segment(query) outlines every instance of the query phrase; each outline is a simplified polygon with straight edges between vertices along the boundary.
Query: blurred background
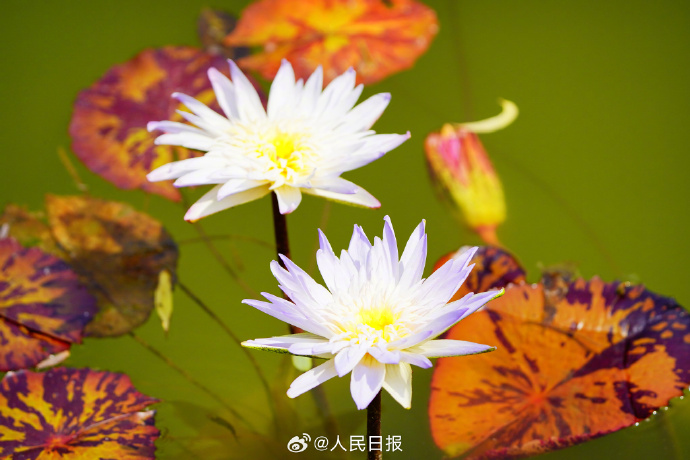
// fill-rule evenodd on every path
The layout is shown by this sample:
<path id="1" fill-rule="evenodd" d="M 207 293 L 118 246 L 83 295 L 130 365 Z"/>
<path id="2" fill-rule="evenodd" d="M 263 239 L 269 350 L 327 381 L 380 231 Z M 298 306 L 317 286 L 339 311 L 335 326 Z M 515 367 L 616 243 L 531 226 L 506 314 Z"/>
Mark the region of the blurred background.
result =
<path id="1" fill-rule="evenodd" d="M 499 113 L 498 97 L 514 100 L 522 111 L 513 126 L 481 137 L 505 186 L 509 220 L 497 231 L 501 240 L 522 262 L 536 282 L 540 267 L 574 261 L 583 276 L 640 281 L 655 292 L 676 298 L 684 307 L 690 305 L 687 281 L 690 241 L 687 237 L 690 157 L 687 146 L 690 93 L 690 3 L 678 1 L 530 1 L 426 0 L 439 16 L 440 33 L 414 67 L 366 88 L 363 97 L 383 91 L 392 93 L 392 104 L 373 128 L 382 133 L 411 131 L 413 138 L 379 161 L 344 176 L 369 190 L 384 204 L 380 210 L 371 211 L 334 204 L 324 219 L 325 201 L 308 197 L 288 220 L 294 261 L 304 267 L 313 267 L 318 226 L 325 230 L 334 248 L 346 246 L 354 223 L 361 224 L 370 236 L 380 234 L 384 215 L 390 215 L 401 240 L 424 218 L 430 235 L 428 271 L 438 257 L 465 244 L 480 244 L 477 236 L 459 226 L 435 197 L 427 175 L 423 152 L 424 137 L 447 122 L 472 121 Z M 0 204 L 17 203 L 40 209 L 45 193 L 70 194 L 79 193 L 57 156 L 58 147 L 70 148 L 67 130 L 76 93 L 102 76 L 112 65 L 126 61 L 144 48 L 173 44 L 198 45 L 195 22 L 202 7 L 209 6 L 239 14 L 248 1 L 94 1 L 30 2 L 7 0 L 3 4 L 3 67 L 0 92 L 5 108 L 0 114 L 5 152 L 0 157 Z M 164 432 L 158 444 L 160 458 L 235 458 L 237 446 L 230 432 L 208 417 L 223 409 L 129 337 L 86 340 L 65 364 L 127 372 L 139 390 L 166 401 L 158 406 L 157 426 Z M 247 361 L 219 327 L 178 291 L 170 332 L 166 338 L 155 315 L 138 333 L 162 352 L 260 424 L 268 424 L 268 409 L 257 379 Z M 159 197 L 119 190 L 72 159 L 94 196 L 125 201 L 161 220 L 181 245 L 179 277 L 244 339 L 283 334 L 285 325 L 239 302 L 246 297 L 199 242 L 191 226 L 183 221 L 184 208 Z M 669 409 L 638 426 L 543 457 L 557 459 L 629 457 L 690 458 L 690 405 L 675 399 Z M 432 370 L 416 369 L 412 409 L 406 412 L 386 394 L 384 398 L 383 434 L 401 435 L 403 452 L 389 455 L 395 458 L 442 458 L 429 433 L 427 405 Z M 208 234 L 250 236 L 272 242 L 270 200 L 264 199 L 203 220 Z M 271 249 L 239 239 L 218 241 L 219 248 L 241 266 L 241 275 L 257 292 L 278 290 L 267 264 L 274 256 Z M 349 379 L 338 379 L 324 385 L 346 435 L 364 433 L 365 412 L 356 413 L 348 391 Z M 256 353 L 268 376 L 276 374 L 281 357 Z"/>

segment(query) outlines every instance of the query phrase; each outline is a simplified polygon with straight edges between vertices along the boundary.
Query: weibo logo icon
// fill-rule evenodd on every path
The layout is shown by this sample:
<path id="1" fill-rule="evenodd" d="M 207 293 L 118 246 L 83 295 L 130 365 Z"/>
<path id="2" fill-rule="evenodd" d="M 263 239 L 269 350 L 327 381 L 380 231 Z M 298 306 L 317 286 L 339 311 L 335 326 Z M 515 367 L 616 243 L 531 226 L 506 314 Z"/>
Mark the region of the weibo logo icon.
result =
<path id="1" fill-rule="evenodd" d="M 307 433 L 303 433 L 303 437 L 295 436 L 288 441 L 287 448 L 290 452 L 297 453 L 305 451 L 309 445 L 307 443 L 311 441 L 311 437 Z"/>

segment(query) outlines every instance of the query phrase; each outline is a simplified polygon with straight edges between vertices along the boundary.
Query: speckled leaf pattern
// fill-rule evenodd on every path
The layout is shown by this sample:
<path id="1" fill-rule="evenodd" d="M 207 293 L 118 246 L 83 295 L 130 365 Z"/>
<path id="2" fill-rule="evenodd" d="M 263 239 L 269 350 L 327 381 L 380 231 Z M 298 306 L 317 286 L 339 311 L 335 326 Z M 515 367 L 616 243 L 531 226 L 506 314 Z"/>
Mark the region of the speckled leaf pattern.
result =
<path id="1" fill-rule="evenodd" d="M 646 418 L 690 385 L 690 316 L 674 300 L 650 292 L 643 286 L 617 282 L 606 283 L 597 278 L 569 280 L 556 273 L 545 273 L 542 283 L 509 285 L 504 296 L 464 320 L 449 331 L 447 338 L 497 344 L 498 350 L 490 354 L 456 359 L 439 359 L 433 378 L 429 412 L 433 436 L 438 446 L 451 456 L 466 454 L 471 458 L 522 457 L 583 442 L 631 425 Z M 493 265 L 480 260 L 477 266 L 490 271 Z M 479 273 L 476 279 L 503 278 Z M 476 289 L 475 280 L 469 280 L 467 290 Z"/>
<path id="2" fill-rule="evenodd" d="M 318 0 L 299 2 L 288 0 L 262 0 L 253 3 L 243 11 L 236 29 L 228 36 L 225 43 L 234 46 L 259 46 L 263 48 L 260 52 L 240 60 L 240 65 L 248 69 L 258 71 L 265 79 L 273 79 L 283 58 L 290 61 L 298 78 L 306 78 L 321 64 L 324 69 L 324 80 L 328 82 L 351 67 L 356 70 L 358 82 L 368 84 L 376 82 L 392 74 L 411 67 L 419 56 L 425 52 L 438 30 L 438 24 L 435 12 L 421 3 L 411 0 L 392 0 L 388 2 L 377 0 Z"/>
<path id="3" fill-rule="evenodd" d="M 93 317 L 97 310 L 95 299 L 80 282 L 78 276 L 65 262 L 37 248 L 25 248 L 12 238 L 0 239 L 0 370 L 5 371 L 33 367 L 50 355 L 68 349 L 71 343 L 80 342 L 84 327 Z"/>
<path id="4" fill-rule="evenodd" d="M 0 384 L 0 458 L 17 460 L 94 459 L 142 460 L 155 458 L 155 442 L 160 432 L 154 427 L 154 412 L 145 408 L 159 401 L 136 391 L 127 375 L 83 369 L 57 368 L 41 373 L 22 371 L 7 374 Z"/>
<path id="5" fill-rule="evenodd" d="M 129 61 L 111 68 L 104 76 L 78 95 L 69 129 L 73 140 L 72 149 L 87 167 L 118 187 L 125 189 L 139 188 L 173 200 L 180 199 L 179 192 L 168 182 L 148 182 L 146 174 L 157 167 L 170 162 L 195 156 L 200 153 L 180 147 L 160 146 L 153 145 L 157 134 L 148 133 L 146 126 L 149 121 L 169 120 L 183 121 L 181 116 L 175 111 L 183 107 L 171 98 L 172 92 L 182 92 L 212 106 L 214 96 L 207 75 L 208 67 L 216 67 L 227 74 L 227 63 L 222 56 L 207 53 L 196 48 L 167 46 L 163 48 L 144 50 Z"/>
<path id="6" fill-rule="evenodd" d="M 79 196 L 61 197 L 49 195 L 46 199 L 46 207 L 50 226 L 55 239 L 60 247 L 70 254 L 69 264 L 81 275 L 89 288 L 97 297 L 100 311 L 97 317 L 86 329 L 88 335 L 103 336 L 120 335 L 143 323 L 149 316 L 154 306 L 154 294 L 161 270 L 167 270 L 174 277 L 178 254 L 177 247 L 171 237 L 158 221 L 126 204 Z"/>

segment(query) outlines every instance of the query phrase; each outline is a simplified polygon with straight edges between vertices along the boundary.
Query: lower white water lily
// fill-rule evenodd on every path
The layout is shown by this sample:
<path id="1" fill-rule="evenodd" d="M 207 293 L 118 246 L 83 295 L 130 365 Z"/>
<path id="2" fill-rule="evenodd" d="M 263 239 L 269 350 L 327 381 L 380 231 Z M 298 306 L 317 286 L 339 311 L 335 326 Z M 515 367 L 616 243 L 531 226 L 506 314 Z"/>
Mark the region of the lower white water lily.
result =
<path id="1" fill-rule="evenodd" d="M 356 225 L 348 248 L 337 258 L 324 234 L 320 232 L 320 248 L 317 252 L 318 266 L 327 288 L 322 286 L 287 258 L 282 257 L 286 270 L 273 260 L 271 269 L 281 288 L 291 301 L 266 293 L 261 294 L 269 301 L 245 300 L 247 304 L 307 332 L 243 342 L 246 347 L 327 359 L 324 363 L 299 376 L 290 386 L 287 395 L 293 399 L 335 376 L 342 377 L 351 372 L 351 393 L 358 409 L 365 409 L 383 387 L 405 408 L 411 408 L 411 365 L 429 369 L 432 365 L 430 358 L 476 354 L 492 351 L 495 347 L 457 340 L 435 339 L 449 328 L 493 299 L 503 294 L 503 290 L 476 294 L 471 293 L 456 301 L 448 303 L 473 268 L 469 263 L 477 248 L 472 248 L 456 259 L 450 260 L 426 279 L 422 278 L 427 254 L 427 240 L 424 221 L 416 228 L 399 259 L 396 239 L 390 220 L 386 216 L 382 238 L 375 237 L 373 246 L 361 228 Z"/>

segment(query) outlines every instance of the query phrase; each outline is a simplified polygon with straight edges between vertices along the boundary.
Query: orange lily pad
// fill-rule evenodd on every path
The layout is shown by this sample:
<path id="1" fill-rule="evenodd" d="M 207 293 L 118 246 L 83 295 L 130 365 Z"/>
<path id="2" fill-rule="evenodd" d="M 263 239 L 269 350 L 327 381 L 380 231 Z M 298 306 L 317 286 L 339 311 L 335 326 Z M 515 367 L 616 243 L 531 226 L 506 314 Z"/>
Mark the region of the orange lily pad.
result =
<path id="1" fill-rule="evenodd" d="M 239 61 L 240 66 L 257 71 L 266 79 L 272 79 L 278 71 L 282 59 L 286 59 L 292 63 L 297 78 L 306 78 L 321 64 L 324 69 L 324 80 L 328 82 L 351 67 L 356 70 L 358 83 L 374 83 L 392 74 L 411 67 L 417 58 L 426 51 L 438 29 L 438 22 L 434 11 L 421 3 L 411 0 L 317 0 L 306 2 L 297 2 L 289 0 L 260 0 L 249 5 L 243 12 L 236 28 L 226 39 L 226 45 L 262 47 L 260 51 Z"/>
<path id="2" fill-rule="evenodd" d="M 84 327 L 93 317 L 97 311 L 95 299 L 80 282 L 78 276 L 67 264 L 56 257 L 37 248 L 25 248 L 12 238 L 0 239 L 0 371 L 16 370 L 35 366 L 53 354 L 68 350 L 71 344 L 81 342 Z"/>
<path id="3" fill-rule="evenodd" d="M 223 57 L 190 47 L 175 47 L 170 46 L 157 49 L 146 49 L 127 62 L 113 67 L 89 88 L 80 92 L 76 101 L 69 129 L 74 152 L 87 167 L 118 187 L 124 189 L 141 189 L 147 192 L 157 194 L 171 200 L 180 200 L 180 193 L 168 182 L 148 182 L 146 174 L 157 167 L 167 163 L 196 156 L 201 153 L 180 147 L 153 145 L 157 134 L 148 132 L 146 126 L 149 121 L 169 120 L 184 121 L 176 111 L 184 106 L 171 99 L 171 93 L 182 92 L 210 105 L 215 99 L 206 71 L 211 67 L 216 67 L 225 72 L 228 67 Z"/>
<path id="4" fill-rule="evenodd" d="M 155 411 L 145 409 L 158 401 L 137 391 L 127 376 L 122 374 L 81 369 L 56 368 L 42 373 L 23 371 L 7 373 L 0 384 L 0 458 L 18 460 L 41 459 L 119 459 L 136 460 L 153 459 L 155 450 L 154 442 L 160 434 L 154 425 Z"/>
<path id="5" fill-rule="evenodd" d="M 92 336 L 114 336 L 123 334 L 145 322 L 154 308 L 154 295 L 162 270 L 170 273 L 174 284 L 178 253 L 176 243 L 158 221 L 126 204 L 81 196 L 62 197 L 49 195 L 46 199 L 47 217 L 26 211 L 15 206 L 8 206 L 0 219 L 0 224 L 8 223 L 10 236 L 16 237 L 25 245 L 31 244 L 39 246 L 63 259 L 78 274 L 81 281 L 97 300 L 98 314 L 86 328 L 86 334 Z"/>
<path id="6" fill-rule="evenodd" d="M 644 286 L 618 282 L 606 283 L 597 278 L 571 280 L 558 272 L 545 273 L 540 284 L 510 284 L 505 274 L 491 272 L 495 264 L 488 263 L 482 251 L 476 268 L 480 273 L 462 288 L 463 292 L 477 290 L 477 280 L 494 279 L 487 287 L 507 287 L 504 295 L 451 329 L 447 338 L 497 344 L 498 350 L 490 355 L 440 359 L 433 376 L 429 410 L 432 432 L 436 444 L 451 456 L 466 455 L 470 458 L 513 458 L 531 455 L 580 443 L 635 424 L 680 395 L 690 382 L 690 315 L 672 299 L 648 291 Z"/>

